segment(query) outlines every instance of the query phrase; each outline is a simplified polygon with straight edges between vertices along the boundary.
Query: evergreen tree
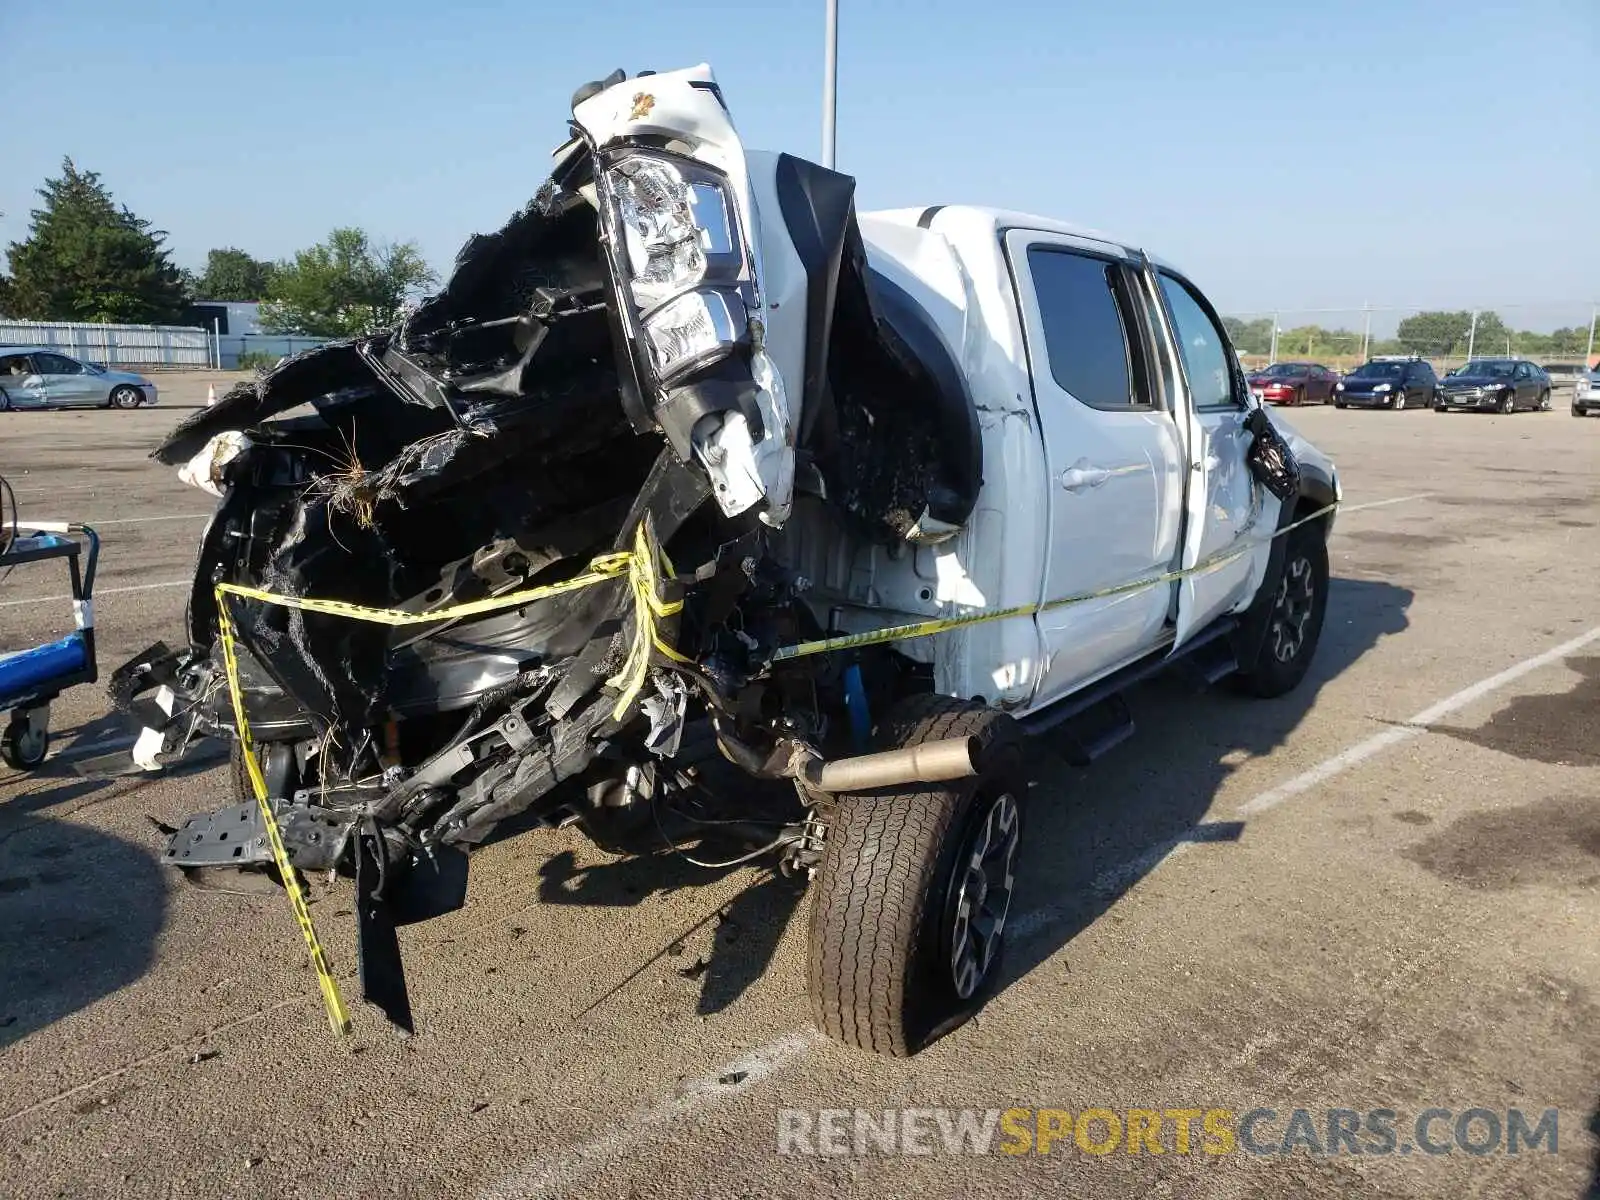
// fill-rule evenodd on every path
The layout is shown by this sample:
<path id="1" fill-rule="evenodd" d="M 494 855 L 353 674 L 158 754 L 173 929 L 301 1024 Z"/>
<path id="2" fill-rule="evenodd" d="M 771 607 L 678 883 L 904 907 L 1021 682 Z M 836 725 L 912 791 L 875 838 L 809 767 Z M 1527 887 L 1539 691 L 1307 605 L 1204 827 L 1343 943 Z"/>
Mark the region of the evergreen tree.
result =
<path id="1" fill-rule="evenodd" d="M 48 179 L 39 191 L 44 206 L 33 211 L 28 237 L 8 246 L 10 276 L 0 276 L 0 314 L 19 319 L 125 323 L 173 323 L 179 319 L 187 301 L 183 281 L 162 245 L 167 235 L 116 202 L 96 172 L 80 170 L 70 158 L 65 158 L 60 178 Z"/>

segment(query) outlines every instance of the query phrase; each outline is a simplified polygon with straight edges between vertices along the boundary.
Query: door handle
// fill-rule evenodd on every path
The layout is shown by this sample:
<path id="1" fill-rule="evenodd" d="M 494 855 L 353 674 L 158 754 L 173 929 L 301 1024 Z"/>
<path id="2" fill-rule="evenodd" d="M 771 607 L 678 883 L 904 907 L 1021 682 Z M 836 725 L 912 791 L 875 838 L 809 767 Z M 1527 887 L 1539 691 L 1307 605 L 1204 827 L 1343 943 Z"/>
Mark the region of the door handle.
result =
<path id="1" fill-rule="evenodd" d="M 1112 472 L 1106 468 L 1076 465 L 1061 472 L 1061 483 L 1064 489 L 1076 492 L 1098 487 L 1109 479 Z"/>

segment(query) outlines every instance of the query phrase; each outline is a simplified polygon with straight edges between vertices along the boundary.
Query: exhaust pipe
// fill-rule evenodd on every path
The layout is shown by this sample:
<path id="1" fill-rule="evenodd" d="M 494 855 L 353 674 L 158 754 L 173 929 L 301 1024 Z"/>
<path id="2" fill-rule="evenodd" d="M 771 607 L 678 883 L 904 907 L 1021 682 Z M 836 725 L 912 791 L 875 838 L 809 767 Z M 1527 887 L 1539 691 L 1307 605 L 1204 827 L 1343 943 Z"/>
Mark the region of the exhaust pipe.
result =
<path id="1" fill-rule="evenodd" d="M 933 783 L 970 777 L 978 774 L 981 745 L 977 737 L 966 737 L 927 742 L 891 751 L 845 758 L 827 762 L 813 760 L 803 769 L 806 783 L 817 790 L 832 793 L 863 791 L 914 783 Z"/>

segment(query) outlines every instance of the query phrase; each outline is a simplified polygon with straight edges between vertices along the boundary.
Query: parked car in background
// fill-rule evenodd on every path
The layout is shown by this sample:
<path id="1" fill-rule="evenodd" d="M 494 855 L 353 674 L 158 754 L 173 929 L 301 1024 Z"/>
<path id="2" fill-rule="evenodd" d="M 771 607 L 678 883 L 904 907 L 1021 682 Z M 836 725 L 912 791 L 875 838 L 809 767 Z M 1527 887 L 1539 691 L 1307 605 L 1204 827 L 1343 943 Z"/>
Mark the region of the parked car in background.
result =
<path id="1" fill-rule="evenodd" d="M 1580 368 L 1573 385 L 1573 393 L 1571 403 L 1572 414 L 1577 418 L 1593 413 L 1600 413 L 1600 370 Z"/>
<path id="2" fill-rule="evenodd" d="M 1419 357 L 1377 356 L 1343 377 L 1336 386 L 1334 400 L 1336 407 L 1377 407 L 1401 410 L 1409 406 L 1424 407 L 1433 402 L 1438 381 L 1431 364 Z"/>
<path id="3" fill-rule="evenodd" d="M 158 389 L 153 382 L 135 373 L 111 370 L 96 364 L 83 362 L 45 347 L 31 346 L 2 346 L 0 350 L 0 412 L 18 409 L 67 407 L 111 407 L 130 409 L 157 403 Z"/>
<path id="4" fill-rule="evenodd" d="M 1553 394 L 1558 395 L 1568 391 L 1575 391 L 1579 380 L 1588 378 L 1589 372 L 1581 363 L 1545 363 L 1540 367 L 1550 379 Z"/>
<path id="5" fill-rule="evenodd" d="M 1454 410 L 1491 411 L 1508 414 L 1520 409 L 1548 411 L 1551 407 L 1552 386 L 1550 377 L 1538 365 L 1531 362 L 1507 358 L 1473 359 L 1440 381 L 1434 407 L 1439 413 Z"/>
<path id="6" fill-rule="evenodd" d="M 1337 373 L 1320 364 L 1305 362 L 1287 362 L 1274 364 L 1249 376 L 1249 385 L 1255 398 L 1274 404 L 1297 405 L 1311 402 L 1326 403 L 1333 399 L 1339 378 Z"/>

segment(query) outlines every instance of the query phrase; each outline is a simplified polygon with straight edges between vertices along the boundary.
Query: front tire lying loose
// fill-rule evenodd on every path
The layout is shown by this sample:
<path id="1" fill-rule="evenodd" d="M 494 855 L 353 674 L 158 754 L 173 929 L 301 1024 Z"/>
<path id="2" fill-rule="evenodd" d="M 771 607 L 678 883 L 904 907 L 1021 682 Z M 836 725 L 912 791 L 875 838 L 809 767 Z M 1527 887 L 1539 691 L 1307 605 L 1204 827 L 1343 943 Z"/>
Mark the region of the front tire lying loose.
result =
<path id="1" fill-rule="evenodd" d="M 828 1036 L 874 1053 L 904 1057 L 963 1022 L 976 1009 L 996 977 L 1013 890 L 1026 784 L 1019 730 L 1008 717 L 982 705 L 941 696 L 917 696 L 892 709 L 878 730 L 885 749 L 948 738 L 978 737 L 981 745 L 978 776 L 897 791 L 837 796 L 817 883 L 810 929 L 809 988 L 815 1021 Z"/>

